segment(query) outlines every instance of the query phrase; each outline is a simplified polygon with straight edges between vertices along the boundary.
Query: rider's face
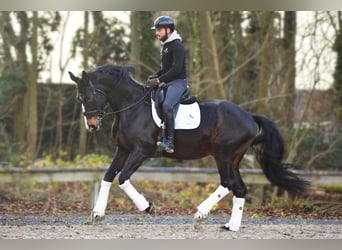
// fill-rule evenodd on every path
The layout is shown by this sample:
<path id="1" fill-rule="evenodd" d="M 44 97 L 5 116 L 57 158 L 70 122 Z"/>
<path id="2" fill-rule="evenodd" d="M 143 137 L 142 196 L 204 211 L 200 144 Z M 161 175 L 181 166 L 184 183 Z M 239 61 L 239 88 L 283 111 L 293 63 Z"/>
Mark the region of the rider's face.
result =
<path id="1" fill-rule="evenodd" d="M 157 37 L 160 41 L 165 41 L 167 38 L 170 32 L 170 29 L 168 28 L 164 29 L 166 28 L 157 28 L 155 31 L 155 33 Z"/>

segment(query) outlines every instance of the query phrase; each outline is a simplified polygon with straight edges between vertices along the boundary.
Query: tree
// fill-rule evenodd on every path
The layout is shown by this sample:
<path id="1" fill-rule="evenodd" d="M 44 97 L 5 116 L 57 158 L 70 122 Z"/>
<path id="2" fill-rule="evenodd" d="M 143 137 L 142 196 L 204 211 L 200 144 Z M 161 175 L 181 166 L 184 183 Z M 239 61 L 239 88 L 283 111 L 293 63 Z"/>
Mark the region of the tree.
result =
<path id="1" fill-rule="evenodd" d="M 234 35 L 233 40 L 234 47 L 235 49 L 233 58 L 235 59 L 231 68 L 232 70 L 242 66 L 246 58 L 246 49 L 245 44 L 242 27 L 241 25 L 243 20 L 242 15 L 239 11 L 234 11 L 232 14 L 232 27 Z M 231 80 L 232 86 L 232 93 L 231 97 L 234 103 L 240 104 L 243 99 L 242 98 L 244 93 L 243 88 L 243 79 L 246 72 L 245 68 L 240 68 L 233 77 L 232 82 Z"/>
<path id="2" fill-rule="evenodd" d="M 160 65 L 159 60 L 160 55 L 159 50 L 155 45 L 156 39 L 154 31 L 150 29 L 153 25 L 153 12 L 143 11 L 132 11 L 130 16 L 131 20 L 130 26 L 131 28 L 130 58 L 130 63 L 135 67 L 136 71 L 135 77 L 141 81 L 145 81 L 148 75 L 157 71 Z"/>
<path id="3" fill-rule="evenodd" d="M 27 133 L 26 119 L 27 95 L 26 96 L 27 86 L 26 79 L 28 79 L 28 67 L 26 51 L 26 45 L 28 42 L 27 34 L 29 33 L 28 20 L 27 16 L 25 12 L 18 12 L 14 13 L 8 12 L 0 12 L 0 21 L 1 33 L 3 44 L 2 43 L 4 55 L 2 59 L 3 68 L 1 76 L 2 102 L 7 102 L 11 101 L 12 106 L 15 111 L 13 115 L 12 127 L 13 129 L 12 134 L 17 144 L 20 151 L 24 151 L 26 144 L 26 140 L 25 136 Z M 13 26 L 13 18 L 19 23 L 20 30 L 18 34 L 15 33 Z M 14 48 L 15 54 L 11 53 Z M 22 55 L 20 56 L 16 58 L 16 55 Z"/>
<path id="4" fill-rule="evenodd" d="M 283 37 L 284 58 L 282 59 L 283 63 L 284 75 L 284 89 L 283 93 L 285 96 L 283 108 L 284 108 L 283 115 L 284 113 L 283 122 L 292 127 L 293 121 L 293 112 L 294 112 L 293 108 L 295 97 L 295 79 L 296 71 L 295 67 L 296 63 L 295 64 L 296 50 L 295 46 L 296 28 L 297 25 L 296 20 L 296 11 L 285 11 L 284 24 L 284 39 Z"/>
<path id="5" fill-rule="evenodd" d="M 2 60 L 3 66 L 1 74 L 0 83 L 7 93 L 2 94 L 2 102 L 12 102 L 12 106 L 13 118 L 11 126 L 13 129 L 12 133 L 19 152 L 25 153 L 25 155 L 28 159 L 33 160 L 36 154 L 37 134 L 37 114 L 36 91 L 37 81 L 39 74 L 45 67 L 47 55 L 54 48 L 48 35 L 57 30 L 60 19 L 58 12 L 29 12 L 21 11 L 17 12 L 0 12 L 0 34 L 3 41 L 2 46 L 3 56 Z M 31 57 L 27 52 L 30 51 Z"/>
<path id="6" fill-rule="evenodd" d="M 131 64 L 135 67 L 136 71 L 137 71 L 139 75 L 141 71 L 141 38 L 140 40 L 142 34 L 141 29 L 141 12 L 137 11 L 133 11 L 135 12 L 131 12 L 130 21 L 131 19 L 131 43 L 130 60 Z"/>
<path id="7" fill-rule="evenodd" d="M 37 113 L 37 94 L 38 64 L 38 28 L 39 24 L 38 13 L 34 10 L 32 20 L 32 31 L 30 47 L 31 49 L 32 62 L 31 62 L 29 71 L 28 94 L 28 138 L 27 136 L 28 145 L 26 151 L 26 156 L 30 159 L 35 159 L 37 153 L 36 149 L 37 145 L 38 124 Z"/>
<path id="8" fill-rule="evenodd" d="M 192 94 L 197 96 L 201 98 L 204 94 L 203 88 L 206 87 L 201 80 L 202 78 L 202 65 L 201 50 L 200 29 L 198 17 L 198 12 L 194 11 L 189 12 L 181 12 L 177 19 L 177 25 L 176 30 L 181 34 L 183 43 L 186 51 L 186 68 L 189 82 L 188 82 L 191 89 Z"/>
<path id="9" fill-rule="evenodd" d="M 211 98 L 226 99 L 226 93 L 222 76 L 221 71 L 218 52 L 214 34 L 214 29 L 210 13 L 209 11 L 199 11 L 199 23 L 201 28 L 200 33 L 201 40 L 202 66 L 205 68 L 203 74 L 207 82 L 207 89 L 210 89 L 211 94 L 210 95 Z"/>
<path id="10" fill-rule="evenodd" d="M 88 32 L 87 39 L 85 36 L 85 28 L 79 28 L 76 32 L 76 34 L 73 40 L 72 52 L 72 56 L 75 57 L 78 50 L 82 50 L 85 43 L 88 47 L 88 61 L 89 67 L 92 67 L 104 64 L 109 62 L 120 63 L 126 63 L 128 60 L 128 53 L 127 44 L 125 40 L 127 36 L 125 27 L 118 19 L 114 17 L 108 18 L 105 17 L 102 11 L 92 11 L 91 14 L 92 20 L 94 25 L 93 30 Z M 89 24 L 91 20 L 89 17 Z"/>
<path id="11" fill-rule="evenodd" d="M 82 53 L 83 59 L 83 68 L 86 69 L 90 66 L 88 64 L 89 58 L 89 47 L 87 42 L 89 39 L 89 12 L 85 11 L 84 14 L 84 44 Z M 83 113 L 81 111 L 80 115 L 80 119 L 79 122 L 80 126 L 79 141 L 79 153 L 82 158 L 86 153 L 86 146 L 87 136 Z"/>
<path id="12" fill-rule="evenodd" d="M 274 13 L 270 11 L 266 11 L 259 14 L 259 23 L 260 27 L 259 38 L 260 44 L 265 43 L 267 44 L 267 48 L 263 49 L 260 56 L 260 64 L 259 66 L 260 70 L 258 76 L 258 86 L 257 97 L 258 101 L 257 108 L 259 113 L 263 114 L 267 114 L 268 112 L 267 98 L 268 94 L 268 87 L 272 79 L 272 48 L 273 31 Z"/>
<path id="13" fill-rule="evenodd" d="M 335 42 L 333 48 L 333 49 L 337 54 L 337 58 L 334 75 L 334 84 L 333 84 L 336 94 L 335 103 L 336 101 L 335 115 L 336 119 L 340 126 L 341 126 L 342 122 L 342 11 L 338 11 L 337 14 L 337 18 L 338 20 L 337 25 Z"/>

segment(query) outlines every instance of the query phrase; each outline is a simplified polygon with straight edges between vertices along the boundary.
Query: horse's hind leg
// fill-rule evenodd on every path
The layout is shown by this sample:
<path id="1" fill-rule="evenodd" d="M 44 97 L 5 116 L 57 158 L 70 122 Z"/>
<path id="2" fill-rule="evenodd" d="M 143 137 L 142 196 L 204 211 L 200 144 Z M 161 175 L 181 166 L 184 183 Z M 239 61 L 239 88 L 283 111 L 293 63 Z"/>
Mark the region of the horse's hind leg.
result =
<path id="1" fill-rule="evenodd" d="M 229 189 L 228 188 L 221 185 L 219 185 L 219 187 L 205 200 L 197 207 L 197 211 L 194 216 L 194 228 L 198 228 L 207 217 L 209 213 L 213 206 L 219 202 L 222 199 L 229 193 Z"/>
<path id="2" fill-rule="evenodd" d="M 233 231 L 238 231 L 241 224 L 243 208 L 245 199 L 246 189 L 239 172 L 238 167 L 244 153 L 235 156 L 233 162 L 225 155 L 220 154 L 215 156 L 215 158 L 218 168 L 220 176 L 221 183 L 214 193 L 212 194 L 204 201 L 197 207 L 198 210 L 194 216 L 194 222 L 195 228 L 201 225 L 202 222 L 207 216 L 212 207 L 222 199 L 232 190 L 234 194 L 233 201 L 233 206 L 231 218 L 229 222 L 225 224 L 223 228 Z"/>
<path id="3" fill-rule="evenodd" d="M 194 216 L 194 224 L 195 228 L 199 227 L 204 219 L 206 219 L 212 207 L 225 197 L 229 193 L 230 187 L 234 184 L 230 180 L 230 176 L 232 176 L 231 169 L 231 161 L 225 156 L 220 157 L 215 155 L 215 159 L 217 164 L 221 179 L 221 183 L 217 189 L 205 200 L 197 207 L 197 211 Z"/>
<path id="4" fill-rule="evenodd" d="M 244 154 L 244 153 L 240 154 L 239 154 L 234 158 L 231 170 L 231 174 L 233 182 L 234 183 L 230 186 L 232 190 L 234 195 L 233 198 L 233 202 L 232 213 L 229 222 L 224 225 L 223 228 L 232 231 L 238 231 L 240 227 L 242 219 L 243 209 L 245 201 L 246 188 L 239 171 L 239 164 Z"/>

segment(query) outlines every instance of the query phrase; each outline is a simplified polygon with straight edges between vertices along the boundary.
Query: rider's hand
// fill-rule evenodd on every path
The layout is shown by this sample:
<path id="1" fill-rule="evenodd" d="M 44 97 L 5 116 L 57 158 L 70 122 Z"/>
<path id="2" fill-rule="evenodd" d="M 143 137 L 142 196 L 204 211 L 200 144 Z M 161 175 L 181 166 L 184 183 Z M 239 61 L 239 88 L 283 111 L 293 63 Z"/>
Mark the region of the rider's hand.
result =
<path id="1" fill-rule="evenodd" d="M 158 77 L 151 78 L 149 77 L 147 81 L 148 85 L 153 88 L 156 87 L 158 87 L 160 82 L 159 81 Z"/>

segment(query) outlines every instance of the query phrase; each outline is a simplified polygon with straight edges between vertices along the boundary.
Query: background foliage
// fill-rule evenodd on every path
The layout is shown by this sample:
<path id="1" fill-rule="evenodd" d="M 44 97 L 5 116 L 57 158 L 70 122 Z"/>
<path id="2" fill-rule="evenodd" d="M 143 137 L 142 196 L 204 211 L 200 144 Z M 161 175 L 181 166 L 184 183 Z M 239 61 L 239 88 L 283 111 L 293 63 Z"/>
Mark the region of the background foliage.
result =
<path id="1" fill-rule="evenodd" d="M 342 74 L 341 70 L 342 52 L 342 21 L 341 12 L 312 12 L 312 22 L 299 25 L 297 12 L 244 11 L 130 12 L 130 24 L 124 23 L 117 18 L 115 12 L 107 16 L 101 11 L 84 12 L 82 24 L 74 35 L 72 47 L 66 58 L 81 58 L 80 72 L 108 62 L 133 65 L 136 69 L 135 78 L 144 84 L 148 75 L 157 71 L 160 63 L 160 46 L 151 28 L 154 18 L 162 14 L 170 15 L 176 20 L 176 28 L 182 37 L 187 53 L 187 70 L 192 93 L 200 99 L 226 99 L 231 100 L 250 112 L 264 114 L 273 120 L 281 130 L 287 144 L 287 160 L 301 164 L 310 169 L 342 169 L 342 143 L 341 118 Z M 48 166 L 52 163 L 62 165 L 93 157 L 103 163 L 102 155 L 109 159 L 113 156 L 115 145 L 109 138 L 113 116 L 105 116 L 102 130 L 94 134 L 89 134 L 85 131 L 80 107 L 75 99 L 76 91 L 74 85 L 67 85 L 62 82 L 40 82 L 42 72 L 48 70 L 61 71 L 61 76 L 67 74 L 67 64 L 60 63 L 59 68 L 49 69 L 49 55 L 57 46 L 52 35 L 65 33 L 66 15 L 59 12 L 0 12 L 0 161 L 3 166 Z M 296 89 L 296 79 L 306 65 L 312 65 L 309 78 L 303 78 L 312 88 Z M 330 76 L 333 80 L 329 89 L 318 89 L 319 83 L 327 81 L 324 70 L 333 63 L 335 67 Z M 179 165 L 213 166 L 211 158 L 205 158 L 195 162 L 175 163 Z M 176 162 L 166 159 L 152 159 L 150 164 L 172 165 Z M 308 38 L 320 45 L 305 45 Z M 300 65 L 295 58 L 300 54 L 304 55 Z M 307 32 L 299 33 L 300 27 Z M 328 38 L 333 31 L 333 39 Z M 327 54 L 332 55 L 325 60 Z"/>

